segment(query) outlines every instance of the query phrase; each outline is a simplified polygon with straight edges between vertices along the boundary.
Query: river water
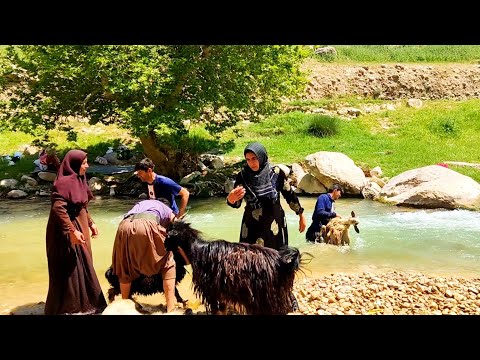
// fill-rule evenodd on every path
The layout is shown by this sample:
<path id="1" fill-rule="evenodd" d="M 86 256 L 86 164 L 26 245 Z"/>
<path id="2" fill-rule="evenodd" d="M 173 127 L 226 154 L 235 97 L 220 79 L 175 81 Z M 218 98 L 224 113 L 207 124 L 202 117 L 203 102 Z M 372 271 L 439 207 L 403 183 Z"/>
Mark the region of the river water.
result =
<path id="1" fill-rule="evenodd" d="M 428 210 L 401 208 L 363 199 L 342 198 L 336 201 L 336 211 L 346 217 L 353 209 L 360 220 L 358 235 L 351 227 L 350 231 L 351 245 L 344 247 L 321 244 L 313 244 L 305 242 L 305 233 L 298 233 L 298 217 L 283 203 L 287 216 L 289 235 L 289 244 L 313 255 L 311 262 L 305 265 L 304 276 L 308 277 L 341 272 L 381 272 L 390 270 L 413 271 L 448 276 L 478 277 L 480 273 L 480 213 L 463 210 Z M 50 206 L 49 197 L 29 200 L 0 200 L 0 314 L 6 314 L 14 309 L 45 301 L 48 285 L 48 275 L 45 244 L 45 232 Z M 105 295 L 109 286 L 103 274 L 110 265 L 112 248 L 117 226 L 123 216 L 138 200 L 98 197 L 89 204 L 89 209 L 100 230 L 100 236 L 92 241 L 95 267 Z M 231 241 L 238 241 L 243 209 L 234 209 L 226 205 L 224 197 L 190 201 L 186 220 L 202 232 L 208 240 L 223 239 Z M 309 225 L 316 197 L 300 197 Z M 192 294 L 190 279 L 187 275 L 179 288 L 182 294 L 187 293 L 186 299 Z"/>

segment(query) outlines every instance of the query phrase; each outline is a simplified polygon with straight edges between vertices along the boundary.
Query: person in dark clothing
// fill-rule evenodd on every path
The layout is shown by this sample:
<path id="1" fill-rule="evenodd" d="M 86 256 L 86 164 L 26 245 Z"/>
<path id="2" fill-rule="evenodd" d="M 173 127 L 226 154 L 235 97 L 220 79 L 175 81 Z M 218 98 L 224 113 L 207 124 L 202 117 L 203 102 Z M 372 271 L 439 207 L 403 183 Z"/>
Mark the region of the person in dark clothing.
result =
<path id="1" fill-rule="evenodd" d="M 94 197 L 88 186 L 85 173 L 88 167 L 87 153 L 80 150 L 70 150 L 66 155 L 61 164 L 55 181 L 52 188 L 52 203 L 46 231 L 46 247 L 49 277 L 49 286 L 45 306 L 45 315 L 70 314 L 98 314 L 103 312 L 107 304 L 94 268 L 93 263 L 90 232 L 93 238 L 98 235 L 98 229 L 88 212 L 87 204 Z"/>
<path id="2" fill-rule="evenodd" d="M 305 231 L 306 223 L 304 211 L 294 190 L 290 185 L 284 172 L 277 166 L 271 166 L 268 160 L 267 152 L 264 146 L 256 141 L 247 145 L 244 150 L 244 154 L 247 164 L 237 175 L 233 190 L 229 193 L 226 200 L 228 205 L 234 208 L 239 208 L 244 197 L 246 201 L 242 221 L 239 241 L 254 244 L 258 244 L 278 250 L 282 247 L 288 245 L 288 231 L 285 213 L 280 202 L 280 193 L 282 194 L 289 206 L 299 217 L 299 233 Z M 299 311 L 299 304 L 292 292 L 292 312 Z"/>
<path id="3" fill-rule="evenodd" d="M 309 241 L 314 242 L 318 236 L 320 232 L 322 225 L 326 225 L 331 219 L 337 217 L 342 217 L 334 211 L 334 201 L 340 198 L 343 192 L 343 188 L 338 184 L 334 184 L 328 191 L 328 193 L 322 194 L 318 197 L 316 202 L 315 209 L 312 215 L 312 223 L 309 227 L 306 233 L 306 240 Z"/>
<path id="4" fill-rule="evenodd" d="M 233 190 L 227 195 L 227 204 L 234 208 L 239 208 L 244 197 L 246 202 L 241 225 L 240 241 L 252 244 L 257 243 L 276 249 L 288 244 L 288 233 L 285 213 L 280 202 L 280 192 L 291 208 L 299 217 L 299 229 L 300 233 L 306 229 L 306 222 L 301 205 L 297 196 L 287 180 L 285 173 L 277 166 L 270 166 L 266 150 L 262 144 L 255 142 L 247 145 L 244 150 L 244 154 L 247 164 L 237 175 Z"/>
<path id="5" fill-rule="evenodd" d="M 152 160 L 148 158 L 144 158 L 135 165 L 135 174 L 145 185 L 145 190 L 149 199 L 153 199 L 160 200 L 164 202 L 168 201 L 170 207 L 177 218 L 181 218 L 186 212 L 186 208 L 190 194 L 188 190 L 178 184 L 173 180 L 168 177 L 156 174 L 154 171 L 154 164 Z M 175 199 L 176 195 L 181 198 L 180 206 L 177 206 Z"/>

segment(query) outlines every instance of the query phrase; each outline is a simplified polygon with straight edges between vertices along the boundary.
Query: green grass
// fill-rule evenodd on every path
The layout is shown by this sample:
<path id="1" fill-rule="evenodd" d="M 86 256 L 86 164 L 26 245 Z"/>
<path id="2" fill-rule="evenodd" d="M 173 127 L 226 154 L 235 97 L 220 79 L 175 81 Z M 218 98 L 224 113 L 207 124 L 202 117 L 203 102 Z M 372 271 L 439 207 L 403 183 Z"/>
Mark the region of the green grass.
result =
<path id="1" fill-rule="evenodd" d="M 386 176 L 391 177 L 411 169 L 447 161 L 458 161 L 480 163 L 480 154 L 476 145 L 480 140 L 480 99 L 459 102 L 451 101 L 426 101 L 421 109 L 406 107 L 405 102 L 395 110 L 366 114 L 350 121 L 342 120 L 339 125 L 338 134 L 322 138 L 308 134 L 311 116 L 299 111 L 273 116 L 262 123 L 258 123 L 242 127 L 242 137 L 237 140 L 235 148 L 226 155 L 243 157 L 243 149 L 250 141 L 258 141 L 264 144 L 272 162 L 289 164 L 303 161 L 306 155 L 319 151 L 331 151 L 344 153 L 363 169 L 370 169 L 379 165 Z M 478 182 L 480 181 L 480 171 L 471 168 L 455 167 L 454 170 L 471 177 Z M 442 130 L 445 123 L 454 125 L 454 132 Z M 348 105 L 348 100 L 338 100 Z M 363 103 L 372 103 L 365 99 Z M 362 102 L 357 101 L 357 107 Z"/>
<path id="2" fill-rule="evenodd" d="M 82 149 L 88 152 L 88 159 L 91 164 L 96 157 L 105 154 L 109 146 L 116 147 L 121 144 L 125 144 L 131 149 L 135 151 L 141 151 L 141 146 L 136 139 L 131 138 L 126 131 L 116 126 L 99 124 L 91 126 L 86 123 L 78 121 L 73 121 L 70 124 L 77 133 L 76 141 L 69 141 L 67 133 L 57 130 L 53 130 L 49 132 L 49 142 L 55 144 L 57 152 L 61 160 L 67 151 L 74 149 Z M 34 137 L 20 132 L 15 132 L 9 131 L 0 133 L 0 147 L 1 151 L 0 155 L 8 155 L 13 156 L 14 152 L 19 151 L 23 151 L 25 147 L 33 142 Z M 34 166 L 32 162 L 38 157 L 38 153 L 31 155 L 26 155 L 18 162 L 13 166 L 8 166 L 8 162 L 0 161 L 0 179 L 7 177 L 19 180 L 23 174 L 29 174 L 34 170 Z"/>
<path id="3" fill-rule="evenodd" d="M 308 128 L 308 134 L 319 137 L 325 137 L 332 136 L 337 134 L 340 120 L 338 117 L 326 115 L 318 114 L 310 114 L 310 118 Z"/>
<path id="4" fill-rule="evenodd" d="M 449 62 L 466 63 L 480 63 L 480 45 L 330 45 L 336 48 L 337 56 L 333 62 L 391 62 L 414 63 L 422 62 L 435 63 Z M 314 58 L 321 60 L 321 57 L 315 55 Z M 331 62 L 328 59 L 324 61 Z"/>
<path id="5" fill-rule="evenodd" d="M 408 170 L 428 165 L 451 161 L 480 163 L 480 153 L 476 144 L 480 143 L 480 98 L 464 101 L 454 101 L 446 100 L 424 101 L 424 106 L 419 109 L 407 107 L 405 100 L 390 102 L 396 104 L 396 109 L 364 114 L 352 120 L 339 120 L 335 133 L 322 137 L 309 134 L 309 129 L 315 116 L 301 111 L 295 111 L 274 115 L 260 123 L 240 124 L 221 135 L 221 144 L 199 129 L 195 130 L 187 141 L 189 147 L 198 151 L 206 151 L 212 147 L 223 149 L 227 161 L 236 158 L 243 159 L 243 149 L 249 142 L 258 141 L 266 145 L 271 162 L 289 164 L 303 161 L 306 155 L 320 151 L 330 151 L 344 153 L 363 169 L 370 169 L 379 165 L 386 176 L 392 177 Z M 112 125 L 108 126 L 98 125 L 91 127 L 84 123 L 77 122 L 72 125 L 78 132 L 77 142 L 66 141 L 66 134 L 58 131 L 51 131 L 50 139 L 59 144 L 57 148 L 62 155 L 71 148 L 82 148 L 88 150 L 90 162 L 98 155 L 104 154 L 108 147 L 123 143 L 141 150 L 140 146 L 121 129 Z M 345 98 L 323 102 L 296 102 L 299 110 L 311 109 L 314 105 L 335 110 L 338 106 L 354 106 L 361 109 L 363 105 L 380 104 L 386 102 L 379 100 L 361 100 L 350 98 Z M 1 133 L 0 138 L 0 147 L 4 153 L 12 155 L 23 144 L 28 144 L 32 137 L 19 133 Z M 0 174 L 10 173 L 9 177 L 19 178 L 23 174 L 33 170 L 32 162 L 37 156 L 23 158 L 16 166 L 8 167 L 4 163 L 0 164 Z M 456 166 L 451 168 L 480 182 L 480 171 L 476 169 Z"/>

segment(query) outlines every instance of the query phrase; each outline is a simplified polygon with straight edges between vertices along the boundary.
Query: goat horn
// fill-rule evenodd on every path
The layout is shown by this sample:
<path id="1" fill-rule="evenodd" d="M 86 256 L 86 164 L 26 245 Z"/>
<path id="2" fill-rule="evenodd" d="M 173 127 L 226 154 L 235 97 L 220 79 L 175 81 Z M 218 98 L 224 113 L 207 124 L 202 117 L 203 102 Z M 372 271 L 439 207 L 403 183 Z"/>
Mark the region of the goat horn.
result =
<path id="1" fill-rule="evenodd" d="M 351 214 L 352 217 L 356 217 L 354 211 L 352 211 Z"/>
<path id="2" fill-rule="evenodd" d="M 359 229 L 357 225 L 354 225 L 354 230 L 358 233 L 359 233 Z"/>

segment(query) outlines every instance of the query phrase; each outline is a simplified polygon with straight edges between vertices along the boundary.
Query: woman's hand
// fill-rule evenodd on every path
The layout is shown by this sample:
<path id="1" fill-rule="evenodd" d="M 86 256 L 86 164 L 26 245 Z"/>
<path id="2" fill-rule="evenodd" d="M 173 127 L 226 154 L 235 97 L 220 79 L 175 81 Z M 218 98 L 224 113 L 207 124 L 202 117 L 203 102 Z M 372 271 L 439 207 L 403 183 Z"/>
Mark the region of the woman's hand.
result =
<path id="1" fill-rule="evenodd" d="M 243 199 L 244 196 L 246 192 L 245 188 L 243 186 L 239 185 L 230 192 L 227 197 L 227 201 L 231 204 L 233 204 L 242 199 Z"/>
<path id="2" fill-rule="evenodd" d="M 72 244 L 73 245 L 84 244 L 86 243 L 84 237 L 83 233 L 77 230 L 73 231 L 75 232 L 70 232 L 69 235 L 70 240 Z"/>
<path id="3" fill-rule="evenodd" d="M 99 233 L 97 225 L 94 223 L 93 223 L 88 227 L 90 227 L 91 233 L 92 238 L 93 238 L 97 237 Z"/>
<path id="4" fill-rule="evenodd" d="M 299 232 L 302 233 L 306 228 L 306 220 L 304 215 L 303 212 L 299 215 Z"/>

